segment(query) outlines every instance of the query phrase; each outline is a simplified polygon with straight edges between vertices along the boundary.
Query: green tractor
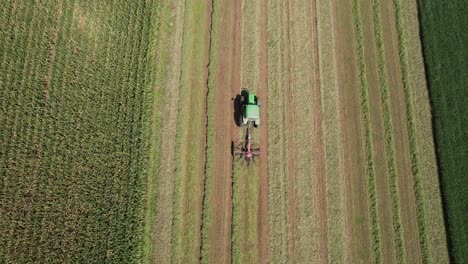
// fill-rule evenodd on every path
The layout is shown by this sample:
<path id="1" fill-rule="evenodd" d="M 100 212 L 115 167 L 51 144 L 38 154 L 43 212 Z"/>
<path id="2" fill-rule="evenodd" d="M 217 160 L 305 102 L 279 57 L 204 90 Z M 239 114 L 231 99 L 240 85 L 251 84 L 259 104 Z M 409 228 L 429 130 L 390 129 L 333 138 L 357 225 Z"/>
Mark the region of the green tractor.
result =
<path id="1" fill-rule="evenodd" d="M 260 113 L 259 108 L 260 104 L 259 99 L 255 94 L 256 93 L 251 92 L 247 89 L 242 89 L 240 101 L 241 106 L 241 112 L 239 116 L 239 122 L 240 126 L 246 125 L 251 126 L 249 125 L 253 125 L 257 128 L 260 124 Z"/>

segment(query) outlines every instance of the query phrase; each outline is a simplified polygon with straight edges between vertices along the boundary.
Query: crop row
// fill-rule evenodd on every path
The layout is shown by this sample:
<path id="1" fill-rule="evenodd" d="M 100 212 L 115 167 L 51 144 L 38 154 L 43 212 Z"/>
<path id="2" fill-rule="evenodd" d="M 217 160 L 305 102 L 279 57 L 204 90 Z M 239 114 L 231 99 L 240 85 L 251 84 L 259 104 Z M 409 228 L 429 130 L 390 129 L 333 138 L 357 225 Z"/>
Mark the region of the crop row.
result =
<path id="1" fill-rule="evenodd" d="M 399 195 L 398 190 L 398 175 L 395 157 L 398 153 L 395 153 L 392 122 L 390 101 L 389 96 L 389 86 L 386 74 L 384 46 L 382 34 L 382 25 L 380 13 L 380 5 L 378 1 L 372 1 L 373 18 L 374 26 L 375 24 L 374 31 L 377 48 L 377 57 L 379 82 L 381 89 L 381 97 L 383 109 L 383 115 L 386 144 L 386 152 L 390 181 L 390 192 L 392 204 L 392 213 L 395 236 L 395 241 L 397 262 L 402 262 L 405 254 L 403 244 L 404 244 L 401 224 Z"/>
<path id="2" fill-rule="evenodd" d="M 406 102 L 407 120 L 409 137 L 410 149 L 412 168 L 412 172 L 414 176 L 415 182 L 414 188 L 416 197 L 418 226 L 420 234 L 420 241 L 422 248 L 423 261 L 428 264 L 430 255 L 428 248 L 428 236 L 427 227 L 426 215 L 424 207 L 424 199 L 422 196 L 420 166 L 418 148 L 416 141 L 416 132 L 414 122 L 413 104 L 412 103 L 413 99 L 410 90 L 408 76 L 408 65 L 406 56 L 406 47 L 404 46 L 402 18 L 402 10 L 401 1 L 394 1 L 395 5 L 396 24 L 398 32 L 399 42 L 398 40 L 402 75 L 402 79 Z"/>
<path id="3" fill-rule="evenodd" d="M 370 210 L 372 245 L 373 255 L 375 263 L 382 263 L 381 231 L 379 227 L 378 210 L 376 187 L 376 180 L 374 160 L 374 149 L 372 141 L 372 136 L 369 99 L 368 84 L 366 76 L 366 70 L 364 48 L 364 36 L 362 22 L 361 4 L 359 0 L 353 0 L 353 16 L 356 33 L 356 51 L 359 74 L 360 84 L 361 113 L 364 125 L 365 150 L 366 156 L 367 188 L 370 204 Z"/>
<path id="4" fill-rule="evenodd" d="M 401 188 L 398 188 L 398 180 L 400 172 L 398 172 L 395 148 L 395 132 L 393 127 L 392 104 L 396 104 L 390 94 L 386 56 L 386 49 L 392 43 L 384 43 L 381 8 L 379 1 L 372 1 L 372 7 L 374 30 L 377 52 L 378 80 L 380 85 L 386 143 L 387 166 L 390 177 L 390 192 L 392 203 L 392 210 L 397 261 L 402 262 L 406 254 L 414 255 L 418 252 L 405 252 L 404 245 L 409 242 L 403 240 L 403 233 L 401 220 L 400 195 Z M 406 49 L 406 43 L 403 35 L 402 16 L 402 1 L 395 1 L 396 25 L 398 33 L 398 46 L 401 65 L 394 66 L 401 69 L 402 80 L 404 92 L 409 142 L 409 151 L 411 159 L 411 171 L 415 179 L 414 186 L 409 186 L 408 191 L 414 191 L 416 203 L 415 215 L 418 225 L 419 241 L 421 248 L 421 255 L 424 262 L 430 262 L 427 225 L 425 218 L 429 215 L 436 215 L 440 208 L 431 205 L 431 213 L 426 210 L 427 198 L 423 198 L 423 193 L 419 160 L 421 155 L 418 150 L 417 134 L 425 134 L 416 130 L 413 109 L 413 100 L 409 77 Z M 362 23 L 361 1 L 354 1 L 354 21 L 357 34 L 357 47 L 356 51 L 359 69 L 359 75 L 361 82 L 361 105 L 364 123 L 368 171 L 368 188 L 370 204 L 370 212 L 372 228 L 374 259 L 377 263 L 382 261 L 382 238 L 382 234 L 378 211 L 383 209 L 379 203 L 383 194 L 376 190 L 375 171 L 375 159 L 373 155 L 371 119 L 369 113 L 369 89 L 366 76 L 365 56 L 372 56 L 372 54 L 364 54 L 364 39 Z M 437 260 L 443 258 L 444 252 L 439 251 L 433 254 Z M 426 129 L 419 125 L 418 129 Z M 388 24 L 393 21 L 383 21 Z"/>
<path id="5" fill-rule="evenodd" d="M 5 28 L 12 31 L 12 38 L 1 38 L 6 48 L 3 54 L 9 68 L 2 68 L 1 82 L 5 95 L 1 111 L 6 124 L 1 143 L 2 153 L 2 215 L 1 219 L 3 232 L 1 250 L 2 259 L 15 262 L 30 261 L 48 262 L 85 261 L 128 261 L 140 258 L 142 202 L 144 187 L 144 168 L 146 137 L 146 92 L 150 71 L 146 64 L 151 22 L 151 1 L 135 3 L 127 13 L 127 4 L 116 1 L 107 3 L 81 3 L 73 1 L 47 1 L 39 3 L 17 3 L 14 23 Z"/>
<path id="6" fill-rule="evenodd" d="M 21 101 L 28 103 L 34 99 L 33 94 L 27 93 L 24 87 L 32 88 L 32 76 L 23 79 L 21 75 L 23 70 L 30 71 L 37 68 L 34 60 L 27 56 L 26 49 L 40 45 L 46 46 L 44 39 L 38 40 L 38 35 L 20 35 L 16 32 L 32 26 L 34 27 L 44 25 L 46 21 L 36 19 L 27 21 L 23 20 L 25 18 L 17 13 L 16 14 L 9 25 L 7 22 L 4 30 L 7 36 L 3 36 L 3 61 L 2 66 L 7 66 L 1 71 L 2 101 L 2 131 L 1 152 L 2 156 L 0 172 L 2 185 L 0 191 L 0 197 L 5 197 L 2 201 L 2 206 L 0 209 L 3 217 L 0 220 L 2 224 L 2 234 L 20 233 L 8 219 L 15 219 L 17 214 L 23 210 L 24 219 L 29 223 L 31 216 L 28 196 L 22 199 L 11 199 L 10 195 L 20 192 L 22 187 L 33 185 L 33 181 L 30 177 L 24 179 L 24 171 L 34 168 L 36 164 L 29 162 L 27 158 L 29 151 L 25 150 L 20 151 L 16 149 L 24 144 L 28 144 L 31 140 L 31 135 L 35 128 L 34 116 L 26 114 L 29 109 Z M 6 235 L 1 238 L 0 255 L 7 259 L 12 247 L 12 241 L 5 239 Z M 14 181 L 14 177 L 16 173 L 22 176 L 23 181 Z M 6 89 L 11 85 L 18 85 L 22 84 L 23 88 L 15 87 L 17 89 Z M 19 49 L 17 50 L 13 49 L 16 45 Z M 26 240 L 24 245 L 29 245 Z M 31 9 L 29 15 L 33 14 Z M 27 7 L 19 6 L 23 9 Z M 29 133 L 25 137 L 24 133 Z M 17 202 L 16 206 L 13 204 Z"/>
<path id="7" fill-rule="evenodd" d="M 372 9 L 374 28 L 374 35 L 377 46 L 378 81 L 381 88 L 381 97 L 383 109 L 383 121 L 385 130 L 387 166 L 390 177 L 390 192 L 392 204 L 392 210 L 395 238 L 382 238 L 378 209 L 380 205 L 381 195 L 385 195 L 385 193 L 378 193 L 376 189 L 377 185 L 376 179 L 374 149 L 373 145 L 369 99 L 367 76 L 366 62 L 365 56 L 372 56 L 372 54 L 365 54 L 364 47 L 364 36 L 362 22 L 361 1 L 353 1 L 353 17 L 355 26 L 356 38 L 357 43 L 356 48 L 358 74 L 360 81 L 360 104 L 364 133 L 364 145 L 366 158 L 367 186 L 368 198 L 370 202 L 370 227 L 372 240 L 374 261 L 378 262 L 382 262 L 382 239 L 395 239 L 397 255 L 397 261 L 401 262 L 404 257 L 403 248 L 403 240 L 401 226 L 399 201 L 400 197 L 397 185 L 398 177 L 396 166 L 394 140 L 394 134 L 392 122 L 392 116 L 389 87 L 385 57 L 384 42 L 382 34 L 382 18 L 380 14 L 380 4 L 376 1 L 372 1 Z"/>

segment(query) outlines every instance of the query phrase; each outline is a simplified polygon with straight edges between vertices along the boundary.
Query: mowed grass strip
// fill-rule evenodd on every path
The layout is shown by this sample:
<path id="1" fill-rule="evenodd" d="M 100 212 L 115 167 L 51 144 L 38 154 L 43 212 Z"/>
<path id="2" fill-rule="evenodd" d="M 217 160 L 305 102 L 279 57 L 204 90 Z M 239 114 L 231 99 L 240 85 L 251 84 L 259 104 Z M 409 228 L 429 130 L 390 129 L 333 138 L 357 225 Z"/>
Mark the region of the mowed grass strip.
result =
<path id="1" fill-rule="evenodd" d="M 143 261 L 147 263 L 169 263 L 171 259 L 172 218 L 174 157 L 175 153 L 175 133 L 177 118 L 181 57 L 184 10 L 184 1 L 174 3 L 170 1 L 160 1 L 155 7 L 156 25 L 150 38 L 156 40 L 150 50 L 151 62 L 154 66 L 153 90 L 151 94 L 152 102 L 152 114 L 149 121 L 151 129 L 146 197 Z"/>
<path id="2" fill-rule="evenodd" d="M 232 263 L 261 263 L 259 237 L 260 233 L 259 212 L 260 168 L 260 161 L 258 159 L 247 168 L 245 163 L 236 160 L 233 166 L 233 226 Z M 259 55 L 260 49 L 260 1 L 241 1 L 241 30 L 240 87 L 237 89 L 247 88 L 252 92 L 257 93 L 260 85 L 260 78 L 259 67 L 260 59 Z M 259 128 L 250 128 L 253 142 L 260 143 L 260 135 Z M 239 139 L 245 139 L 246 128 L 239 129 Z M 264 149 L 267 146 L 259 146 Z M 266 125 L 264 122 L 260 125 Z"/>
<path id="3" fill-rule="evenodd" d="M 332 16 L 332 3 L 329 1 L 317 0 L 317 8 L 318 44 L 320 72 L 320 87 L 323 100 L 323 127 L 325 150 L 325 166 L 327 197 L 327 218 L 328 254 L 329 262 L 345 262 L 347 258 L 347 254 L 345 242 L 345 211 L 344 190 L 345 186 L 344 182 L 342 160 L 342 149 L 341 142 L 337 139 L 341 138 L 341 129 L 338 114 L 338 106 L 337 102 L 338 94 L 338 79 L 336 65 L 336 55 L 334 51 L 335 40 L 334 25 L 336 22 Z"/>
<path id="4" fill-rule="evenodd" d="M 247 167 L 240 162 L 235 162 L 233 169 L 233 216 L 232 259 L 232 263 L 260 263 L 258 245 L 258 204 L 259 176 L 260 171 L 258 166 L 254 165 Z"/>
<path id="5" fill-rule="evenodd" d="M 39 2 L 15 2 L 15 16 L 17 28 L 5 27 L 6 32 L 15 33 L 1 40 L 9 48 L 4 53 L 9 68 L 2 69 L 1 85 L 8 107 L 2 107 L 2 114 L 11 126 L 2 127 L 1 135 L 8 134 L 0 143 L 2 151 L 1 222 L 4 229 L 1 244 L 1 258 L 8 262 L 131 262 L 141 258 L 141 243 L 143 199 L 146 178 L 144 170 L 147 136 L 146 119 L 148 112 L 146 99 L 151 77 L 151 67 L 146 64 L 152 20 L 152 0 L 133 4 L 128 13 L 129 3 L 93 1 L 43 1 Z"/>
<path id="6" fill-rule="evenodd" d="M 389 87 L 389 94 L 391 109 L 394 138 L 395 150 L 398 155 L 396 157 L 396 164 L 398 168 L 399 190 L 399 194 L 401 201 L 401 217 L 403 229 L 403 234 L 407 251 L 407 261 L 412 262 L 421 261 L 426 261 L 428 253 L 425 236 L 426 236 L 422 215 L 417 211 L 420 211 L 418 200 L 418 185 L 417 176 L 413 172 L 414 165 L 411 156 L 412 148 L 410 140 L 411 135 L 409 131 L 408 122 L 408 112 L 404 85 L 399 54 L 397 26 L 393 1 L 383 1 L 380 5 L 381 26 L 386 66 L 386 71 Z"/>
<path id="7" fill-rule="evenodd" d="M 220 6 L 218 1 L 214 0 L 212 3 L 212 12 L 210 40 L 209 66 L 208 71 L 206 116 L 207 116 L 206 133 L 206 148 L 205 173 L 204 195 L 203 206 L 201 248 L 201 263 L 212 263 L 209 261 L 215 261 L 210 257 L 212 230 L 212 212 L 213 194 L 213 181 L 214 177 L 222 175 L 214 175 L 214 158 L 216 126 L 215 120 L 216 112 L 216 94 L 217 90 L 216 83 L 216 73 L 218 57 L 217 56 L 218 31 L 219 11 Z M 220 89 L 224 89 L 228 87 L 223 87 Z"/>
<path id="8" fill-rule="evenodd" d="M 446 233 L 443 216 L 439 178 L 435 154 L 434 137 L 432 127 L 432 119 L 429 95 L 424 68 L 420 35 L 420 28 L 418 16 L 418 6 L 416 1 L 394 0 L 396 13 L 397 27 L 399 38 L 400 60 L 402 64 L 402 73 L 408 100 L 408 113 L 411 118 L 408 122 L 413 131 L 410 137 L 410 141 L 413 146 L 413 150 L 412 157 L 415 162 L 418 179 L 420 186 L 420 201 L 423 205 L 424 211 L 422 212 L 425 216 L 426 221 L 427 243 L 429 257 L 429 261 L 433 263 L 447 263 L 449 260 L 447 248 L 447 242 Z M 424 20 L 424 13 L 421 13 Z"/>
<path id="9" fill-rule="evenodd" d="M 374 149 L 372 141 L 372 131 L 371 127 L 369 97 L 368 90 L 369 90 L 367 77 L 366 76 L 366 69 L 364 47 L 364 35 L 363 30 L 361 4 L 360 0 L 353 0 L 353 17 L 356 35 L 356 50 L 360 84 L 361 115 L 363 120 L 366 163 L 367 182 L 366 185 L 369 197 L 370 211 L 370 225 L 372 239 L 373 261 L 375 263 L 383 263 L 382 253 L 381 231 L 379 226 L 377 197 L 376 188 L 376 180 L 374 158 Z"/>
<path id="10" fill-rule="evenodd" d="M 364 131 L 361 106 L 359 73 L 356 52 L 356 37 L 353 23 L 352 2 L 346 1 L 335 1 L 333 15 L 336 20 L 335 50 L 337 58 L 338 84 L 338 100 L 339 108 L 338 112 L 341 124 L 342 132 L 340 140 L 343 147 L 343 154 L 344 178 L 346 201 L 346 219 L 347 235 L 346 239 L 350 258 L 347 262 L 372 262 L 373 258 L 373 253 L 371 243 L 371 236 L 368 193 L 366 188 L 367 176 L 367 172 L 365 152 Z"/>
<path id="11" fill-rule="evenodd" d="M 291 210 L 296 210 L 296 226 L 292 229 L 294 243 L 290 243 L 290 247 L 294 247 L 290 261 L 302 263 L 327 262 L 327 253 L 326 229 L 322 224 L 326 222 L 326 208 L 325 184 L 320 178 L 324 176 L 325 171 L 323 167 L 324 163 L 323 148 L 321 148 L 321 122 L 322 118 L 321 107 L 321 98 L 319 83 L 316 79 L 319 74 L 319 66 L 315 52 L 317 47 L 315 31 L 314 10 L 310 1 L 289 1 L 289 29 L 290 43 L 289 47 L 291 59 L 290 64 L 290 93 L 284 95 L 288 97 L 288 136 L 290 140 L 291 151 L 288 158 L 293 161 L 292 166 L 292 174 L 294 178 L 294 186 L 290 186 L 290 190 L 294 188 L 296 206 Z"/>
<path id="12" fill-rule="evenodd" d="M 202 263 L 209 263 L 215 262 L 222 263 L 230 263 L 232 259 L 238 259 L 232 250 L 233 246 L 240 247 L 239 241 L 232 239 L 233 233 L 233 226 L 245 226 L 237 213 L 233 224 L 233 204 L 232 200 L 233 174 L 234 167 L 232 163 L 233 159 L 231 151 L 232 143 L 237 144 L 236 140 L 241 130 L 237 127 L 233 118 L 233 98 L 239 93 L 240 89 L 239 83 L 240 79 L 240 62 L 241 57 L 240 50 L 241 33 L 239 29 L 241 23 L 240 19 L 241 1 L 232 1 L 228 4 L 214 1 L 213 5 L 210 60 L 209 71 L 207 116 L 208 114 L 207 133 L 207 150 L 205 196 L 203 212 L 203 228 Z M 239 255 L 247 250 L 239 250 Z M 235 199 L 243 199 L 236 195 Z"/>
<path id="13" fill-rule="evenodd" d="M 391 112 L 389 84 L 387 79 L 384 42 L 382 34 L 382 25 L 380 11 L 380 2 L 373 0 L 372 5 L 374 24 L 374 31 L 377 47 L 377 58 L 382 103 L 386 145 L 386 150 L 388 165 L 390 180 L 390 193 L 392 201 L 393 223 L 395 235 L 396 255 L 398 264 L 404 261 L 406 257 L 405 246 L 403 236 L 400 201 L 399 190 L 399 177 L 396 156 L 399 154 L 395 152 L 395 145 L 394 132 L 392 120 L 392 112 Z"/>
<path id="14" fill-rule="evenodd" d="M 396 262 L 395 234 L 393 224 L 393 219 L 392 200 L 390 190 L 390 181 L 386 148 L 385 130 L 383 116 L 383 108 L 381 100 L 381 89 L 379 81 L 378 64 L 378 55 L 375 37 L 375 28 L 373 16 L 372 0 L 361 1 L 361 10 L 364 51 L 364 61 L 366 68 L 367 91 L 368 98 L 372 136 L 374 166 L 376 178 L 375 182 L 376 186 L 377 206 L 382 249 L 382 261 L 385 263 L 392 262 Z"/>
<path id="15" fill-rule="evenodd" d="M 206 103 L 208 70 L 209 44 L 210 39 L 209 32 L 211 8 L 211 2 L 207 1 L 187 2 L 185 6 L 185 14 L 182 56 L 179 107 L 176 141 L 176 163 L 174 181 L 174 193 L 173 208 L 174 212 L 172 234 L 172 261 L 178 263 L 191 263 L 198 262 L 200 256 L 202 208 L 204 177 L 206 134 Z"/>
<path id="16" fill-rule="evenodd" d="M 409 138 L 409 143 L 412 167 L 412 172 L 414 176 L 414 186 L 417 210 L 417 215 L 420 237 L 420 241 L 422 249 L 423 262 L 427 263 L 431 262 L 431 255 L 441 255 L 445 254 L 446 250 L 442 251 L 432 251 L 429 249 L 430 245 L 429 237 L 427 212 L 426 205 L 427 201 L 424 197 L 422 182 L 423 178 L 429 179 L 436 178 L 436 183 L 433 179 L 429 181 L 437 186 L 439 181 L 437 181 L 438 175 L 435 171 L 425 176 L 421 176 L 421 170 L 419 149 L 414 115 L 413 96 L 410 89 L 409 70 L 406 47 L 404 42 L 403 27 L 402 1 L 394 1 L 396 27 L 398 34 L 398 42 L 399 56 L 401 67 L 401 73 L 404 92 L 406 100 L 407 118 L 407 123 Z M 445 237 L 444 231 L 443 221 L 440 214 L 441 210 L 439 209 L 439 215 L 437 218 L 437 212 L 433 212 L 431 216 L 435 217 L 435 225 L 442 229 L 442 233 Z M 431 198 L 430 200 L 439 201 L 439 207 L 440 209 L 440 193 L 436 187 L 434 192 L 430 194 Z M 436 238 L 440 236 L 439 232 L 432 235 Z M 430 149 L 426 155 L 430 155 L 434 151 Z M 439 263 L 443 259 L 438 259 Z M 428 104 L 427 99 L 425 104 Z M 434 164 L 435 166 L 435 160 L 433 160 Z"/>
<path id="17" fill-rule="evenodd" d="M 286 68 L 283 53 L 285 49 L 285 23 L 283 11 L 285 6 L 283 2 L 268 1 L 267 8 L 268 18 L 267 20 L 268 44 L 268 115 L 269 120 L 268 125 L 268 166 L 269 188 L 268 192 L 269 216 L 269 241 L 270 263 L 286 263 L 288 259 L 288 176 L 286 161 L 288 157 L 285 131 L 286 129 L 286 113 L 284 96 L 285 78 L 285 74 Z"/>

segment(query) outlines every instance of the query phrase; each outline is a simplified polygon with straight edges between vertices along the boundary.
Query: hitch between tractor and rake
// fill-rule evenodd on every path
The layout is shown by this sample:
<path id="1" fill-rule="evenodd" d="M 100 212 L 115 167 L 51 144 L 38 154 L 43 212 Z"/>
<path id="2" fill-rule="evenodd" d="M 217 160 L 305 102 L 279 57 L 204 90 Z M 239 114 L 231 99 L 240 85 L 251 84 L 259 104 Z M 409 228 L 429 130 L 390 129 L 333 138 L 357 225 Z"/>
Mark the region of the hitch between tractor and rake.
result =
<path id="1" fill-rule="evenodd" d="M 246 131 L 246 135 L 245 140 L 241 140 L 237 142 L 233 151 L 233 155 L 236 160 L 247 164 L 247 166 L 254 162 L 256 158 L 260 155 L 260 149 L 258 144 L 252 140 L 250 132 L 250 126 L 247 126 Z"/>

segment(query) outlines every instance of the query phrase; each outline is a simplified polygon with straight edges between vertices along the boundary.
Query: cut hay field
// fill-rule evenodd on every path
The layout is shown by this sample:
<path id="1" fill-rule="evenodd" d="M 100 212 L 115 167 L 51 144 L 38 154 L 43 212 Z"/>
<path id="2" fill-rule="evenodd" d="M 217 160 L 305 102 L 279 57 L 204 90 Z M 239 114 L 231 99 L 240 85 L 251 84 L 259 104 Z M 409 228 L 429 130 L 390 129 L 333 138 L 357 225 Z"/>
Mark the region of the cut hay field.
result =
<path id="1" fill-rule="evenodd" d="M 39 0 L 30 3 L 11 0 L 0 3 L 0 255 L 0 262 L 165 263 L 449 263 L 449 257 L 433 136 L 431 111 L 420 38 L 417 0 L 287 0 L 283 1 L 251 0 L 206 0 L 194 1 L 142 0 L 137 1 Z M 258 128 L 251 128 L 253 141 L 260 144 L 260 157 L 250 166 L 232 157 L 233 148 L 247 131 L 236 124 L 235 99 L 243 87 L 259 95 L 261 123 Z"/>

